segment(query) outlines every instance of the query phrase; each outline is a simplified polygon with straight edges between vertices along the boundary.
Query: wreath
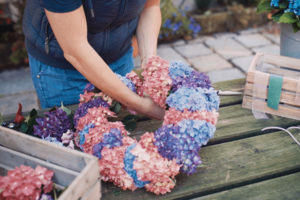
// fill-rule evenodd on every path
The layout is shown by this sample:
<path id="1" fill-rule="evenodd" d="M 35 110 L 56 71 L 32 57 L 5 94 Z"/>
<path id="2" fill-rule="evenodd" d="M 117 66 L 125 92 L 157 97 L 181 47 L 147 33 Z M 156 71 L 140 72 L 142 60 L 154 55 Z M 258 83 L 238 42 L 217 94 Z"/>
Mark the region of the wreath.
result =
<path id="1" fill-rule="evenodd" d="M 196 71 L 181 61 L 168 62 L 156 56 L 150 58 L 140 77 L 133 71 L 124 77 L 117 75 L 120 80 L 134 92 L 143 97 L 148 95 L 160 106 L 166 109 L 163 126 L 153 133 L 148 132 L 141 136 L 140 142 L 130 137 L 122 122 L 116 122 L 108 121 L 108 117 L 116 117 L 113 107 L 118 109 L 121 105 L 90 83 L 84 88 L 84 94 L 80 94 L 80 104 L 74 115 L 73 122 L 76 129 L 75 133 L 71 130 L 72 122 L 67 115 L 66 109 L 55 108 L 43 118 L 35 118 L 38 125 L 34 125 L 34 134 L 46 140 L 59 144 L 67 144 L 70 148 L 74 148 L 74 143 L 84 152 L 99 157 L 99 169 L 102 181 L 110 181 L 124 190 L 128 189 L 133 190 L 144 187 L 157 195 L 169 192 L 176 185 L 175 176 L 181 172 L 190 175 L 194 173 L 201 160 L 198 153 L 202 145 L 206 145 L 209 139 L 213 137 L 219 113 L 217 111 L 219 107 L 220 100 L 213 88 L 207 75 Z"/>

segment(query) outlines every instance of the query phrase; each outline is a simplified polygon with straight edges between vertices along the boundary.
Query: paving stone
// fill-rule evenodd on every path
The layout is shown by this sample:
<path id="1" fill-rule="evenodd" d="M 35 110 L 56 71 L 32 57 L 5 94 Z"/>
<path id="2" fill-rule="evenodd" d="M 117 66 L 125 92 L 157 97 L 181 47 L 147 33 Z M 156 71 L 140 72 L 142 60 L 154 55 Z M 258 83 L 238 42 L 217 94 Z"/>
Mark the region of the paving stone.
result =
<path id="1" fill-rule="evenodd" d="M 223 39 L 234 38 L 239 35 L 235 34 L 237 33 L 226 32 L 224 33 L 218 33 L 214 34 L 214 37 L 218 39 Z"/>
<path id="2" fill-rule="evenodd" d="M 194 0 L 185 0 L 183 3 L 182 7 L 180 8 L 183 9 L 186 11 L 192 11 L 197 10 L 197 7 Z M 177 7 L 179 7 L 180 3 L 181 5 L 182 0 L 173 0 L 173 4 Z"/>
<path id="3" fill-rule="evenodd" d="M 162 43 L 164 44 L 159 44 L 157 48 L 160 49 L 165 48 L 169 48 L 173 45 L 169 43 Z"/>
<path id="4" fill-rule="evenodd" d="M 25 68 L 20 69 L 3 71 L 0 75 L 0 95 L 14 94 L 17 93 L 24 92 L 35 91 L 31 77 L 30 71 L 29 67 Z"/>
<path id="5" fill-rule="evenodd" d="M 263 36 L 260 34 L 254 34 L 250 35 L 242 35 L 235 38 L 237 40 L 242 44 L 248 48 L 257 47 L 263 46 L 271 44 L 271 42 Z"/>
<path id="6" fill-rule="evenodd" d="M 236 58 L 234 57 L 239 57 L 243 56 L 252 55 L 252 52 L 243 46 L 233 39 L 229 38 L 225 39 L 222 38 L 214 39 L 215 38 L 206 40 L 205 44 L 210 47 L 212 48 L 219 54 L 223 57 L 227 59 Z"/>
<path id="7" fill-rule="evenodd" d="M 216 54 L 211 54 L 209 55 L 203 56 L 196 58 L 190 59 L 194 68 L 195 68 L 199 71 L 204 72 L 208 72 L 210 71 L 223 69 L 230 68 L 233 66 L 227 61 L 220 56 Z"/>
<path id="8" fill-rule="evenodd" d="M 22 105 L 22 111 L 29 111 L 33 109 L 33 108 L 38 109 L 39 109 L 38 102 L 38 98 L 36 92 L 29 92 L 29 93 L 14 95 L 5 96 L 1 98 L 0 99 L 0 111 L 2 115 L 12 114 L 17 112 L 18 108 L 18 103 L 21 103 Z"/>
<path id="9" fill-rule="evenodd" d="M 135 57 L 134 58 L 134 68 L 137 69 L 141 68 L 141 60 L 139 55 Z"/>
<path id="10" fill-rule="evenodd" d="M 191 58 L 195 57 L 209 54 L 213 53 L 210 49 L 206 47 L 201 43 L 196 43 L 198 44 L 192 44 L 181 46 L 175 47 L 176 50 L 182 54 L 180 55 L 182 55 L 187 58 Z"/>
<path id="11" fill-rule="evenodd" d="M 236 66 L 241 69 L 245 72 L 248 72 L 248 70 L 254 58 L 254 55 L 251 56 L 243 57 L 232 59 L 232 63 Z"/>
<path id="12" fill-rule="evenodd" d="M 274 34 L 264 33 L 264 37 L 265 36 L 269 39 L 274 43 L 280 45 L 280 35 Z"/>
<path id="13" fill-rule="evenodd" d="M 243 30 L 238 31 L 236 32 L 240 35 L 246 35 L 258 33 L 263 31 L 264 30 L 266 29 L 262 27 L 259 28 L 251 28 Z"/>
<path id="14" fill-rule="evenodd" d="M 176 60 L 181 60 L 190 66 L 190 63 L 186 60 L 179 54 L 173 49 L 169 47 L 170 48 L 167 48 L 157 49 L 157 55 L 166 60 L 170 62 Z"/>
<path id="15" fill-rule="evenodd" d="M 207 73 L 212 83 L 218 82 L 231 80 L 236 79 L 244 78 L 246 77 L 244 73 L 242 73 L 239 69 L 235 68 L 231 68 L 233 69 L 228 69 L 213 71 Z"/>
<path id="16" fill-rule="evenodd" d="M 280 47 L 278 45 L 272 44 L 274 45 L 263 46 L 265 47 L 252 48 L 252 51 L 256 53 L 256 52 L 267 53 L 276 55 L 280 55 Z"/>
<path id="17" fill-rule="evenodd" d="M 188 44 L 192 44 L 201 43 L 205 42 L 207 39 L 214 38 L 210 36 L 198 36 L 197 38 L 190 40 L 187 41 Z"/>
<path id="18" fill-rule="evenodd" d="M 185 40 L 181 39 L 179 40 L 178 40 L 171 45 L 173 46 L 181 46 L 186 44 Z"/>

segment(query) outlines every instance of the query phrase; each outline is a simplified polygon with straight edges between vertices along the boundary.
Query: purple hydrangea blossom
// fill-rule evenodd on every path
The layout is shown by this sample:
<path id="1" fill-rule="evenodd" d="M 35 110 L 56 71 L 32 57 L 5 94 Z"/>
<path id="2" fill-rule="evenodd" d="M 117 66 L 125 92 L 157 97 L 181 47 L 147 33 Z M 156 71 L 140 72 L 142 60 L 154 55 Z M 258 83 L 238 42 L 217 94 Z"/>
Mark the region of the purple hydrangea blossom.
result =
<path id="1" fill-rule="evenodd" d="M 100 97 L 98 97 L 96 98 L 91 100 L 91 101 L 84 103 L 82 103 L 76 111 L 74 115 L 73 122 L 75 126 L 76 127 L 77 127 L 79 119 L 87 114 L 89 108 L 92 108 L 101 106 L 103 107 L 110 108 L 110 105 L 104 100 Z"/>
<path id="2" fill-rule="evenodd" d="M 211 82 L 209 79 L 209 78 L 205 73 L 196 71 L 192 71 L 190 75 L 183 77 L 185 76 L 177 76 L 176 78 L 172 79 L 172 88 L 173 92 L 177 91 L 179 88 L 183 87 L 190 88 L 194 88 L 194 89 L 199 87 L 209 89 L 211 86 L 212 88 Z"/>
<path id="3" fill-rule="evenodd" d="M 195 139 L 184 132 L 185 133 L 180 133 L 180 126 L 168 125 L 162 127 L 155 132 L 155 141 L 154 143 L 157 147 L 160 154 L 165 158 L 171 160 L 175 159 L 177 164 L 182 165 L 180 169 L 182 173 L 187 173 L 188 175 L 193 174 L 196 170 L 197 166 L 201 163 L 200 156 L 197 154 L 201 147 L 197 143 Z"/>
<path id="4" fill-rule="evenodd" d="M 184 63 L 185 62 L 179 61 L 172 61 L 170 65 L 169 72 L 169 76 L 173 79 L 174 79 L 179 76 L 181 77 L 185 77 L 189 75 L 190 75 L 193 70 L 193 69 Z"/>
<path id="5" fill-rule="evenodd" d="M 84 92 L 92 92 L 93 91 L 95 87 L 92 83 L 88 83 L 83 91 Z"/>
<path id="6" fill-rule="evenodd" d="M 196 88 L 190 88 L 182 87 L 175 92 L 169 95 L 166 101 L 166 103 L 170 106 L 168 107 L 173 107 L 177 110 L 183 111 L 186 108 L 191 111 L 202 111 L 206 110 L 211 112 L 213 109 L 218 110 L 220 101 L 219 97 L 216 92 L 212 88 L 208 89 Z"/>
<path id="7" fill-rule="evenodd" d="M 124 170 L 134 179 L 134 183 L 136 187 L 142 188 L 143 187 L 150 182 L 148 181 L 142 181 L 138 179 L 137 175 L 137 171 L 133 169 L 134 164 L 133 163 L 134 159 L 135 161 L 136 156 L 132 155 L 130 152 L 132 149 L 136 147 L 136 143 L 134 143 L 127 147 L 124 157 Z"/>
<path id="8" fill-rule="evenodd" d="M 104 146 L 111 149 L 111 148 L 123 145 L 122 141 L 123 137 L 121 134 L 121 130 L 113 128 L 109 131 L 111 132 L 105 133 L 103 134 L 103 138 L 101 142 L 93 146 L 93 155 L 99 158 L 100 160 L 102 157 L 101 152 Z"/>
<path id="9" fill-rule="evenodd" d="M 61 138 L 63 134 L 63 133 L 67 132 L 67 130 L 71 128 L 71 122 L 65 111 L 56 107 L 54 108 L 56 109 L 50 112 L 46 112 L 46 117 L 40 118 L 36 118 L 36 123 L 37 121 L 38 125 L 34 125 L 34 132 L 33 134 L 37 136 L 42 138 L 43 137 L 45 138 L 49 136 L 51 137 L 55 137 L 59 142 L 61 142 Z"/>
<path id="10" fill-rule="evenodd" d="M 136 93 L 136 89 L 134 83 L 129 79 L 124 76 L 118 75 L 120 74 L 115 73 L 120 80 L 130 89 L 134 92 Z"/>

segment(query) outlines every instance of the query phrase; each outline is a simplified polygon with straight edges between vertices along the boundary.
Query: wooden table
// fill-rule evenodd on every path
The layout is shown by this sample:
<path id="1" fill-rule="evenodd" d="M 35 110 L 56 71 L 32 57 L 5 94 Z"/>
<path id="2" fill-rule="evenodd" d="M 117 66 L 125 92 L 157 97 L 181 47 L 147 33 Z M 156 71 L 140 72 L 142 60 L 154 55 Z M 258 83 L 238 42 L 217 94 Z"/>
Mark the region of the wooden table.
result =
<path id="1" fill-rule="evenodd" d="M 221 97 L 220 115 L 215 135 L 208 144 L 201 149 L 200 154 L 203 163 L 198 167 L 197 172 L 190 176 L 182 174 L 176 176 L 177 183 L 172 192 L 165 195 L 158 196 L 143 189 L 138 189 L 134 191 L 124 191 L 110 183 L 102 183 L 102 199 L 138 200 L 155 199 L 186 199 L 197 198 L 198 200 L 217 199 L 239 200 L 243 199 L 294 199 L 300 199 L 300 154 L 300 147 L 285 132 L 277 131 L 270 131 L 262 132 L 261 129 L 268 126 L 278 126 L 286 128 L 291 126 L 300 125 L 299 121 L 289 119 L 270 115 L 268 120 L 258 120 L 253 117 L 251 110 L 241 108 L 242 100 L 242 96 L 234 96 L 230 97 Z M 131 136 L 139 139 L 140 136 L 147 131 L 155 131 L 162 125 L 161 121 L 144 119 L 146 121 L 138 122 L 136 130 L 132 132 Z M 215 89 L 228 90 L 242 88 L 245 83 L 245 79 L 236 80 L 218 83 L 214 84 Z M 292 131 L 296 139 L 300 140 L 299 131 Z M 119 120 L 127 114 L 123 112 L 119 114 Z M 13 116 L 7 116 L 6 119 L 13 118 Z M 39 113 L 44 113 L 42 109 Z"/>

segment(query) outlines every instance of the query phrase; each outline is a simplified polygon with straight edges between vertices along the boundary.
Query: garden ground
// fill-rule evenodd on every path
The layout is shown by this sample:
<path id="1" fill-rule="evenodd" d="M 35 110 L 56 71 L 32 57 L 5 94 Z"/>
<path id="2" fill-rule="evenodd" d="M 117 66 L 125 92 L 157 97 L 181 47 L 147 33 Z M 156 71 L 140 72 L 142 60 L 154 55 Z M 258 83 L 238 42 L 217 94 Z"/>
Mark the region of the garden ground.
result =
<path id="1" fill-rule="evenodd" d="M 182 60 L 195 69 L 208 74 L 212 82 L 217 82 L 242 78 L 246 77 L 246 73 L 256 52 L 260 52 L 280 55 L 280 35 L 269 33 L 266 28 L 247 29 L 233 33 L 232 32 L 220 33 L 208 36 L 200 36 L 192 40 L 187 41 L 183 40 L 179 40 L 173 43 L 158 45 L 157 54 L 168 61 L 177 60 Z M 17 112 L 19 102 L 23 105 L 23 111 L 28 111 L 34 108 L 39 108 L 37 96 L 31 79 L 29 67 L 25 67 L 19 69 L 0 72 L 0 112 L 4 115 Z M 135 57 L 135 69 L 140 68 L 140 57 Z"/>

